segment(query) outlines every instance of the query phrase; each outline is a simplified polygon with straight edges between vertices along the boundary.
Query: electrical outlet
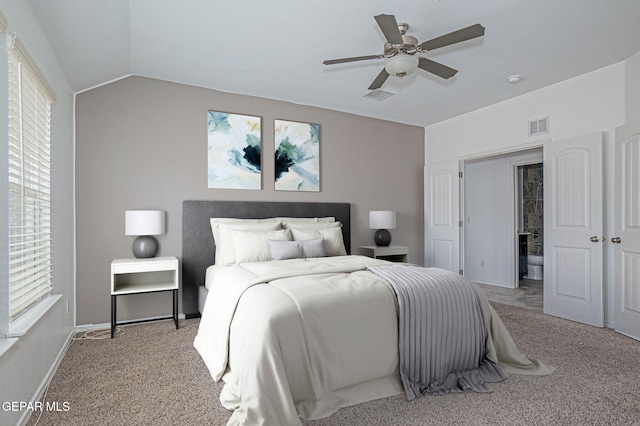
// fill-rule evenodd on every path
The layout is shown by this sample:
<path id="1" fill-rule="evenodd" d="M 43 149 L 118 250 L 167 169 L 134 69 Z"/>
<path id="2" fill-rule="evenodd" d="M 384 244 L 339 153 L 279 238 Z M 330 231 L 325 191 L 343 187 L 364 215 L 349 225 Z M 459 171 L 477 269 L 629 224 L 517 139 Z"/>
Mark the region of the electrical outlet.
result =
<path id="1" fill-rule="evenodd" d="M 483 259 L 480 263 L 480 266 L 483 267 L 485 266 L 485 262 Z"/>
<path id="2" fill-rule="evenodd" d="M 69 302 L 67 299 L 66 304 L 66 314 L 69 314 Z"/>

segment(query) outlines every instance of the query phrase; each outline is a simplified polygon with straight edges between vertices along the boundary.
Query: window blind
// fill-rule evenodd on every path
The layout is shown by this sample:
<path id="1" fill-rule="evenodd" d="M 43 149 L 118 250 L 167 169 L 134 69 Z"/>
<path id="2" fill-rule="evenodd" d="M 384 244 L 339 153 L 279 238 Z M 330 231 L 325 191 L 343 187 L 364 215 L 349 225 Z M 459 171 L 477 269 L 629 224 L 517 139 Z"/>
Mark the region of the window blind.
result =
<path id="1" fill-rule="evenodd" d="M 16 42 L 16 47 L 8 51 L 9 101 L 8 174 L 9 178 L 9 319 L 13 320 L 32 306 L 50 294 L 53 290 L 52 275 L 51 189 L 51 110 L 53 101 L 48 83 L 42 81 L 41 74 L 24 48 Z"/>

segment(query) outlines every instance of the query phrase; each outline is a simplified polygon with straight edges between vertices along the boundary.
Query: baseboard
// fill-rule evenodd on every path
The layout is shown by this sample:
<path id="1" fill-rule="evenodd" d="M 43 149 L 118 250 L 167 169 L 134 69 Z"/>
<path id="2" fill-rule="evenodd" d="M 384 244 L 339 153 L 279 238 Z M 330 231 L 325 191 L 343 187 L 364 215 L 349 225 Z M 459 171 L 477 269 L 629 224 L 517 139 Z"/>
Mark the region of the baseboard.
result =
<path id="1" fill-rule="evenodd" d="M 36 402 L 41 400 L 45 392 L 48 387 L 65 355 L 75 333 L 75 329 L 72 329 L 69 334 L 64 344 L 61 348 L 54 362 L 45 376 L 33 397 L 32 401 Z M 39 415 L 40 412 L 36 410 L 24 410 L 23 414 L 17 425 L 26 425 L 32 415 Z"/>
<path id="2" fill-rule="evenodd" d="M 99 324 L 91 324 L 77 325 L 74 329 L 76 333 L 87 331 L 104 330 L 110 330 L 111 326 L 111 323 L 103 323 Z M 136 323 L 155 321 L 158 320 L 171 320 L 171 317 L 162 316 L 143 318 L 130 321 L 135 321 L 135 323 L 128 324 L 120 324 L 117 326 L 122 326 L 133 325 Z M 178 314 L 178 319 L 181 320 L 187 319 L 184 314 Z M 123 321 L 126 323 L 127 321 Z"/>

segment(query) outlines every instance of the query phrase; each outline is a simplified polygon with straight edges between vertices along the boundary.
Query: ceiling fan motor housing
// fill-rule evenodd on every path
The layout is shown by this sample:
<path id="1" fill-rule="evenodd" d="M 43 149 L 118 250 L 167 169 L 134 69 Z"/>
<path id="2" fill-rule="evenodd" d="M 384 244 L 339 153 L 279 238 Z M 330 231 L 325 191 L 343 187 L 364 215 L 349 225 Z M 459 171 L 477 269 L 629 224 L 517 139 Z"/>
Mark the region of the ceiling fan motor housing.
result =
<path id="1" fill-rule="evenodd" d="M 403 44 L 392 44 L 389 42 L 385 42 L 384 49 L 384 53 L 386 57 L 390 57 L 395 55 L 399 53 L 404 53 L 412 55 L 417 53 L 418 40 L 414 37 L 406 35 L 401 36 L 403 40 Z"/>

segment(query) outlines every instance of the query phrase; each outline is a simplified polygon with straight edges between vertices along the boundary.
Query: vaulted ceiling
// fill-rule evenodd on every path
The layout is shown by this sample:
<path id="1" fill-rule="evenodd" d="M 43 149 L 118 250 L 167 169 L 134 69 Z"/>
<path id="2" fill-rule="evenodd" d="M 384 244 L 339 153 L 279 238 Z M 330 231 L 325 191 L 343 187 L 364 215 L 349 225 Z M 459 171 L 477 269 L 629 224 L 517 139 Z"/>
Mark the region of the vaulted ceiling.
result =
<path id="1" fill-rule="evenodd" d="M 640 50 L 640 0 L 397 0 L 276 0 L 29 0 L 74 90 L 79 92 L 132 74 L 230 92 L 298 103 L 410 124 L 424 126 L 550 85 L 624 60 Z M 397 21 L 409 23 L 408 34 L 422 42 L 476 23 L 486 27 L 485 36 L 427 52 L 423 56 L 459 70 L 455 76 L 446 80 L 421 70 L 403 78 L 389 77 L 380 90 L 394 94 L 381 101 L 365 98 L 369 86 L 384 66 L 384 58 L 325 66 L 323 60 L 383 53 L 385 38 L 374 18 L 378 14 L 395 14 Z M 516 74 L 522 76 L 519 84 L 510 84 L 506 78 Z"/>

